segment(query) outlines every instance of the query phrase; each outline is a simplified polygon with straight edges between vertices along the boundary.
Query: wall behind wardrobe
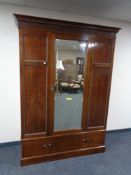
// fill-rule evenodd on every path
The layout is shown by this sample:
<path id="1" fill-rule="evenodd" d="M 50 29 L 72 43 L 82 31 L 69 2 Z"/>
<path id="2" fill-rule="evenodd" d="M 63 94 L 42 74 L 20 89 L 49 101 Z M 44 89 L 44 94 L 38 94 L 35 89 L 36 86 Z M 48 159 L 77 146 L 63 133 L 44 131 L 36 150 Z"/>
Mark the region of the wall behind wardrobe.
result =
<path id="1" fill-rule="evenodd" d="M 131 100 L 131 77 L 130 79 L 131 71 L 131 24 L 127 23 L 114 21 L 95 18 L 85 16 L 81 16 L 61 13 L 39 9 L 29 8 L 23 7 L 4 4 L 0 4 L 0 143 L 20 140 L 21 127 L 20 126 L 20 88 L 19 81 L 20 83 L 19 70 L 19 40 L 18 29 L 16 25 L 14 20 L 13 13 L 25 14 L 29 15 L 60 19 L 65 20 L 75 21 L 95 24 L 111 26 L 118 27 L 122 27 L 121 31 L 117 35 L 114 62 L 111 91 L 107 126 L 108 130 L 120 129 L 125 128 L 131 128 L 131 106 L 130 108 Z"/>

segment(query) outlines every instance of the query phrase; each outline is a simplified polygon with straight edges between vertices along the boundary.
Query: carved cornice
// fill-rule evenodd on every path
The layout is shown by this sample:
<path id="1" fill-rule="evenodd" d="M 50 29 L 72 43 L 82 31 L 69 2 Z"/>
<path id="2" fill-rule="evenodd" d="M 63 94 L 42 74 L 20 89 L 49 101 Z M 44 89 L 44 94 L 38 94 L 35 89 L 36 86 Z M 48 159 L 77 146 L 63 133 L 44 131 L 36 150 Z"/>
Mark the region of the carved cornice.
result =
<path id="1" fill-rule="evenodd" d="M 82 23 L 78 22 L 74 22 L 68 21 L 60 20 L 45 18 L 30 16 L 22 15 L 18 14 L 14 14 L 15 18 L 16 17 L 18 24 L 19 27 L 24 26 L 26 24 L 36 26 L 41 26 L 41 27 L 43 26 L 48 28 L 61 29 L 66 29 L 71 30 L 69 29 L 73 30 L 72 29 L 76 31 L 103 31 L 107 32 L 116 33 L 120 30 L 120 28 L 104 26 L 91 24 Z"/>

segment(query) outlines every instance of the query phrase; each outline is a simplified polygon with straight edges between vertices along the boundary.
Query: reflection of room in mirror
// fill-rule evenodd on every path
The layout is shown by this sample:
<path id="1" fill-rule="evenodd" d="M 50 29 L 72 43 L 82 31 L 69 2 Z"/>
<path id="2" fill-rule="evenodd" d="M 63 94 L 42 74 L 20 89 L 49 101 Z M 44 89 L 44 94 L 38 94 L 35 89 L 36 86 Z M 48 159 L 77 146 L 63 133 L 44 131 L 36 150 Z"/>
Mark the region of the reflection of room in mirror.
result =
<path id="1" fill-rule="evenodd" d="M 82 42 L 70 40 L 65 40 L 57 39 L 56 42 L 56 76 L 55 87 L 56 91 L 55 96 L 55 120 L 54 129 L 57 130 L 71 129 L 76 128 L 80 128 L 81 126 L 82 108 L 83 96 L 84 76 L 84 68 L 86 56 L 86 45 L 87 45 L 84 41 L 82 46 Z"/>

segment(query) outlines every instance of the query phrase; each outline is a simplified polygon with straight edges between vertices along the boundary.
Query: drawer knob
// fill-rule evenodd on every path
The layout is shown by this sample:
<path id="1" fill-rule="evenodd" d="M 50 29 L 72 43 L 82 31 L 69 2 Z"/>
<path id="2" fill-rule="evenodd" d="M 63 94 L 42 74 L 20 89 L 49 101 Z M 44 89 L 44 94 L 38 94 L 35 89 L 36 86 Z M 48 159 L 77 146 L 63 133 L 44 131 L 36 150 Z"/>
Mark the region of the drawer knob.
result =
<path id="1" fill-rule="evenodd" d="M 47 145 L 50 147 L 53 145 L 51 143 Z"/>
<path id="2" fill-rule="evenodd" d="M 48 144 L 43 144 L 43 147 L 46 148 L 51 147 L 53 145 L 50 143 Z"/>
<path id="3" fill-rule="evenodd" d="M 85 138 L 81 140 L 83 141 L 82 142 L 86 143 L 90 142 L 90 139 L 89 138 Z"/>
<path id="4" fill-rule="evenodd" d="M 43 147 L 46 148 L 47 146 L 48 145 L 44 144 Z"/>

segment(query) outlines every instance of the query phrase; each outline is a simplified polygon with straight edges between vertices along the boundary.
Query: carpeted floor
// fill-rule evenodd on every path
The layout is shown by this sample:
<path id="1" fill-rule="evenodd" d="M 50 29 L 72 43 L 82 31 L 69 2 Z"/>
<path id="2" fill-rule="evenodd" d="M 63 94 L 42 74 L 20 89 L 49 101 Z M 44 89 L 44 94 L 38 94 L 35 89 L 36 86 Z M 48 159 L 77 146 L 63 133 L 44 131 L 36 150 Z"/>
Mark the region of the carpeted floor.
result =
<path id="1" fill-rule="evenodd" d="M 55 99 L 55 113 L 54 128 L 57 130 L 62 130 L 76 128 L 80 128 L 81 126 L 82 107 L 82 99 L 83 97 L 82 92 L 79 91 L 75 93 L 62 93 L 57 95 Z M 71 98 L 71 100 L 66 100 L 66 98 Z"/>
<path id="2" fill-rule="evenodd" d="M 127 132 L 113 133 L 109 133 L 108 132 L 106 141 L 107 149 L 105 153 L 74 158 L 73 158 L 45 163 L 38 164 L 24 167 L 21 167 L 19 163 L 20 159 L 20 145 L 4 146 L 0 146 L 0 175 L 131 175 L 131 131 L 125 131 Z"/>

